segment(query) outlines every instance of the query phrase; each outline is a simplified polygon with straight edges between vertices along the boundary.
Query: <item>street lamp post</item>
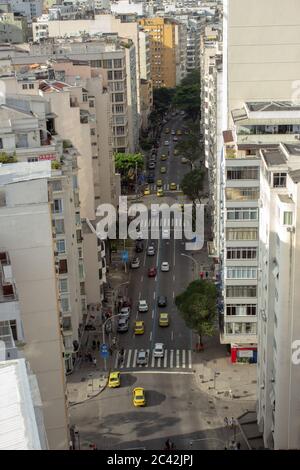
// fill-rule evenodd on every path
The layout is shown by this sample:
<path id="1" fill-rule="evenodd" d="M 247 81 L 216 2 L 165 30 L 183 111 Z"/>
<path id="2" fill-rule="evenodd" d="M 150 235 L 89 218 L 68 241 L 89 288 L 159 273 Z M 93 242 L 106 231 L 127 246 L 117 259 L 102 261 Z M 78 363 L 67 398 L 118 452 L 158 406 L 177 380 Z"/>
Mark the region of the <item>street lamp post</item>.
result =
<path id="1" fill-rule="evenodd" d="M 196 280 L 198 276 L 197 275 L 198 271 L 199 273 L 199 265 L 197 261 L 191 256 L 184 253 L 180 253 L 182 254 L 180 255 L 188 258 L 193 261 L 193 264 L 194 262 L 196 268 L 195 275 L 194 274 L 195 280 Z"/>

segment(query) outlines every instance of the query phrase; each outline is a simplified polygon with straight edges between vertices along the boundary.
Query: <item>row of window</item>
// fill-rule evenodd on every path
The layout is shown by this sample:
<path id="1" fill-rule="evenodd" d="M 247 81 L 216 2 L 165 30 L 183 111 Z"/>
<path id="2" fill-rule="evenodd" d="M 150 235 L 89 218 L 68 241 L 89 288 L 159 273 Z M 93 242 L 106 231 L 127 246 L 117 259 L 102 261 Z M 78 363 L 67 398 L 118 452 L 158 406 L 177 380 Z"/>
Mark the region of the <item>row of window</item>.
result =
<path id="1" fill-rule="evenodd" d="M 227 211 L 227 220 L 257 220 L 258 218 L 258 208 L 228 208 Z"/>
<path id="2" fill-rule="evenodd" d="M 226 254 L 227 260 L 233 260 L 248 259 L 252 260 L 257 258 L 257 248 L 246 248 L 242 247 L 244 248 L 227 248 Z"/>
<path id="3" fill-rule="evenodd" d="M 257 305 L 255 304 L 234 304 L 230 305 L 226 305 L 226 314 L 229 315 L 237 316 L 241 316 L 252 315 L 250 316 L 256 315 L 257 311 Z"/>
<path id="4" fill-rule="evenodd" d="M 90 65 L 91 67 L 109 69 L 118 68 L 122 68 L 123 66 L 123 59 L 106 59 L 102 60 L 92 60 L 90 61 Z"/>
<path id="5" fill-rule="evenodd" d="M 251 323 L 241 322 L 226 322 L 225 325 L 225 333 L 228 334 L 257 334 L 257 325 L 255 322 Z"/>
<path id="6" fill-rule="evenodd" d="M 229 241 L 233 241 L 240 240 L 238 241 L 245 240 L 249 240 L 253 241 L 258 240 L 258 229 L 256 228 L 227 228 L 226 231 L 226 239 Z"/>
<path id="7" fill-rule="evenodd" d="M 255 166 L 256 167 L 235 167 L 227 168 L 227 179 L 230 180 L 244 180 L 242 179 L 249 180 L 254 180 L 259 178 L 259 167 Z"/>
<path id="8" fill-rule="evenodd" d="M 244 298 L 257 297 L 257 286 L 227 286 L 226 289 L 226 297 L 235 298 Z"/>
<path id="9" fill-rule="evenodd" d="M 227 279 L 257 279 L 257 269 L 252 267 L 227 267 L 226 270 L 226 275 Z"/>
<path id="10" fill-rule="evenodd" d="M 226 188 L 225 192 L 227 201 L 231 201 L 229 200 L 238 201 L 257 200 L 259 197 L 259 188 L 257 187 L 250 187 L 248 188 Z"/>
<path id="11" fill-rule="evenodd" d="M 123 80 L 123 71 L 121 70 L 114 71 L 110 70 L 108 70 L 107 75 L 109 81 L 114 80 Z"/>

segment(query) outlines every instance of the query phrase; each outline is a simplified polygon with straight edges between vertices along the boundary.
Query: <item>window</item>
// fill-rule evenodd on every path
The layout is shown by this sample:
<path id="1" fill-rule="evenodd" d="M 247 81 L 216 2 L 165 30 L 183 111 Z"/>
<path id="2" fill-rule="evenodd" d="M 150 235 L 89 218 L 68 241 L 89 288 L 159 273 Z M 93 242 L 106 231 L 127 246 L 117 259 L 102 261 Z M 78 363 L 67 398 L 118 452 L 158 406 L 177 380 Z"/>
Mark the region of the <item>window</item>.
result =
<path id="1" fill-rule="evenodd" d="M 22 87 L 23 91 L 24 90 L 28 89 L 28 85 L 27 84 L 23 84 Z"/>
<path id="2" fill-rule="evenodd" d="M 83 251 L 81 247 L 79 247 L 78 250 L 78 258 L 81 259 L 83 258 Z"/>
<path id="3" fill-rule="evenodd" d="M 124 90 L 124 86 L 123 82 L 115 82 L 114 85 L 114 91 L 122 91 Z"/>
<path id="4" fill-rule="evenodd" d="M 0 138 L 0 149 L 3 149 L 3 140 L 4 139 Z"/>
<path id="5" fill-rule="evenodd" d="M 59 292 L 62 293 L 68 293 L 68 279 L 66 278 L 62 278 L 64 279 L 59 279 Z"/>
<path id="6" fill-rule="evenodd" d="M 293 212 L 287 211 L 289 212 L 285 211 L 283 214 L 283 224 L 286 225 L 292 225 L 293 221 Z"/>
<path id="7" fill-rule="evenodd" d="M 91 128 L 90 130 L 90 134 L 91 136 L 95 136 L 96 134 L 96 132 L 95 128 Z"/>
<path id="8" fill-rule="evenodd" d="M 247 304 L 243 305 L 237 304 L 232 304 L 234 305 L 228 304 L 230 305 L 226 305 L 226 313 L 227 315 L 240 316 L 244 316 L 248 315 L 255 316 L 256 314 L 257 305 L 255 304 Z"/>
<path id="9" fill-rule="evenodd" d="M 110 70 L 107 71 L 107 76 L 108 80 L 113 80 L 113 72 Z"/>
<path id="10" fill-rule="evenodd" d="M 94 108 L 95 104 L 94 106 L 94 100 L 89 100 L 89 106 L 90 108 Z"/>
<path id="11" fill-rule="evenodd" d="M 80 282 L 80 295 L 85 295 L 85 284 L 84 282 Z"/>
<path id="12" fill-rule="evenodd" d="M 103 268 L 99 269 L 99 280 L 102 280 L 102 269 Z"/>
<path id="13" fill-rule="evenodd" d="M 228 267 L 226 270 L 226 275 L 227 279 L 257 279 L 257 270 L 256 268 L 248 267 Z"/>
<path id="14" fill-rule="evenodd" d="M 282 187 L 286 187 L 286 173 L 274 173 L 273 176 L 273 187 L 275 188 Z"/>
<path id="15" fill-rule="evenodd" d="M 256 297 L 257 295 L 257 287 L 255 286 L 227 286 L 226 289 L 226 297 L 238 298 L 238 297 L 242 298 L 249 297 Z"/>
<path id="16" fill-rule="evenodd" d="M 80 213 L 75 213 L 75 221 L 76 225 L 80 225 L 81 224 L 81 220 Z"/>
<path id="17" fill-rule="evenodd" d="M 59 274 L 67 274 L 68 272 L 67 260 L 65 259 L 61 260 L 59 260 Z"/>
<path id="18" fill-rule="evenodd" d="M 83 241 L 82 234 L 81 230 L 76 230 L 76 235 L 77 243 L 81 243 Z"/>
<path id="19" fill-rule="evenodd" d="M 52 190 L 55 191 L 61 191 L 62 189 L 62 182 L 59 180 L 56 180 L 52 181 Z"/>
<path id="20" fill-rule="evenodd" d="M 34 84 L 29 84 L 29 89 L 34 89 Z"/>
<path id="21" fill-rule="evenodd" d="M 122 63 L 122 59 L 114 59 L 114 68 L 122 68 L 123 64 Z"/>
<path id="22" fill-rule="evenodd" d="M 115 113 L 124 113 L 124 105 L 117 105 L 113 108 L 115 108 Z"/>
<path id="23" fill-rule="evenodd" d="M 56 234 L 64 234 L 65 232 L 64 224 L 64 220 L 62 219 L 57 219 L 53 221 L 53 224 L 55 228 Z"/>
<path id="24" fill-rule="evenodd" d="M 28 135 L 26 134 L 16 134 L 16 148 L 28 148 Z"/>
<path id="25" fill-rule="evenodd" d="M 123 126 L 118 126 L 114 129 L 116 129 L 116 135 L 124 135 L 125 133 L 125 127 Z"/>
<path id="26" fill-rule="evenodd" d="M 122 93 L 115 93 L 114 96 L 114 101 L 116 102 L 120 102 L 124 101 L 124 94 Z"/>
<path id="27" fill-rule="evenodd" d="M 115 119 L 115 123 L 121 125 L 123 125 L 125 123 L 125 119 L 124 116 L 116 116 Z"/>
<path id="28" fill-rule="evenodd" d="M 80 279 L 83 279 L 84 277 L 84 268 L 82 262 L 80 262 L 79 265 L 79 275 Z"/>
<path id="29" fill-rule="evenodd" d="M 52 211 L 54 213 L 62 213 L 62 199 L 55 199 L 53 200 Z"/>
<path id="30" fill-rule="evenodd" d="M 228 228 L 226 231 L 226 237 L 228 241 L 241 240 L 257 240 L 258 238 L 258 229 L 256 228 L 243 229 L 241 228 Z"/>
<path id="31" fill-rule="evenodd" d="M 112 60 L 110 59 L 104 59 L 103 62 L 102 66 L 104 67 L 102 68 L 108 69 L 112 69 Z"/>
<path id="32" fill-rule="evenodd" d="M 91 60 L 90 63 L 91 67 L 98 68 L 102 67 L 101 66 L 101 60 Z"/>
<path id="33" fill-rule="evenodd" d="M 230 322 L 227 323 L 226 321 L 225 326 L 225 332 L 228 334 L 233 334 L 233 326 L 234 324 Z"/>
<path id="34" fill-rule="evenodd" d="M 56 245 L 57 252 L 60 254 L 61 253 L 65 253 L 66 249 L 65 251 L 66 246 L 65 244 L 65 240 L 57 240 Z"/>
<path id="35" fill-rule="evenodd" d="M 227 252 L 226 252 L 228 261 L 229 260 L 240 259 L 256 259 L 257 255 L 257 249 L 255 248 L 227 248 Z"/>
<path id="36" fill-rule="evenodd" d="M 119 70 L 120 71 L 114 71 L 114 79 L 117 80 L 122 80 L 123 78 L 123 71 Z"/>
<path id="37" fill-rule="evenodd" d="M 227 220 L 257 220 L 258 218 L 258 209 L 256 208 L 228 208 L 227 211 Z"/>
<path id="38" fill-rule="evenodd" d="M 259 188 L 253 187 L 249 187 L 251 188 L 226 188 L 225 192 L 226 194 L 226 199 L 229 200 L 243 201 L 252 200 L 257 200 L 259 197 Z"/>
<path id="39" fill-rule="evenodd" d="M 63 329 L 66 330 L 71 330 L 72 328 L 71 318 L 63 318 L 63 323 L 62 321 L 63 327 Z"/>

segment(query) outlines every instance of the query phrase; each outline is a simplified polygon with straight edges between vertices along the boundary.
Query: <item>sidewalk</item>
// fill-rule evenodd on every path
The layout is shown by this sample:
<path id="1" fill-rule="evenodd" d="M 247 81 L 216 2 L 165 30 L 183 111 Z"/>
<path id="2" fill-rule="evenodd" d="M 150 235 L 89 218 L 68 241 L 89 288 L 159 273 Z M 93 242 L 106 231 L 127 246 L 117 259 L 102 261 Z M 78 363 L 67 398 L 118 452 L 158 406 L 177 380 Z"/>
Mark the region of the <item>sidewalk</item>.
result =
<path id="1" fill-rule="evenodd" d="M 256 364 L 232 364 L 229 353 L 227 353 L 226 346 L 219 343 L 218 333 L 216 336 L 204 339 L 204 352 L 193 352 L 193 367 L 197 384 L 202 391 L 214 397 L 236 402 L 239 401 L 256 401 Z M 197 342 L 195 338 L 194 345 Z"/>
<path id="2" fill-rule="evenodd" d="M 79 364 L 76 371 L 73 372 L 67 379 L 67 387 L 69 403 L 70 406 L 80 403 L 96 396 L 106 387 L 107 382 L 108 374 L 96 367 L 91 363 L 91 365 L 85 364 Z"/>

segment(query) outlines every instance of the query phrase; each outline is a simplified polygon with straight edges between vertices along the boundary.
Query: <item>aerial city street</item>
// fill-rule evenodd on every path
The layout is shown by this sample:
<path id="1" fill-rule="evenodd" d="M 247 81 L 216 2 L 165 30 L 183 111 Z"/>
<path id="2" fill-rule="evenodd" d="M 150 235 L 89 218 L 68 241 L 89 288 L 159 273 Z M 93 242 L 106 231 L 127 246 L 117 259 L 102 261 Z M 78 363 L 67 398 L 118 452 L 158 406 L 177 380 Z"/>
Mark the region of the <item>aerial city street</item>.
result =
<path id="1" fill-rule="evenodd" d="M 295 0 L 73 0 L 1 0 L 0 9 L 0 450 L 63 450 L 77 465 L 86 457 L 102 465 L 107 455 L 118 465 L 118 456 L 147 457 L 152 451 L 154 456 L 182 457 L 181 466 L 198 466 L 200 450 L 300 450 L 300 346 L 299 287 L 300 147 L 300 2 Z"/>

